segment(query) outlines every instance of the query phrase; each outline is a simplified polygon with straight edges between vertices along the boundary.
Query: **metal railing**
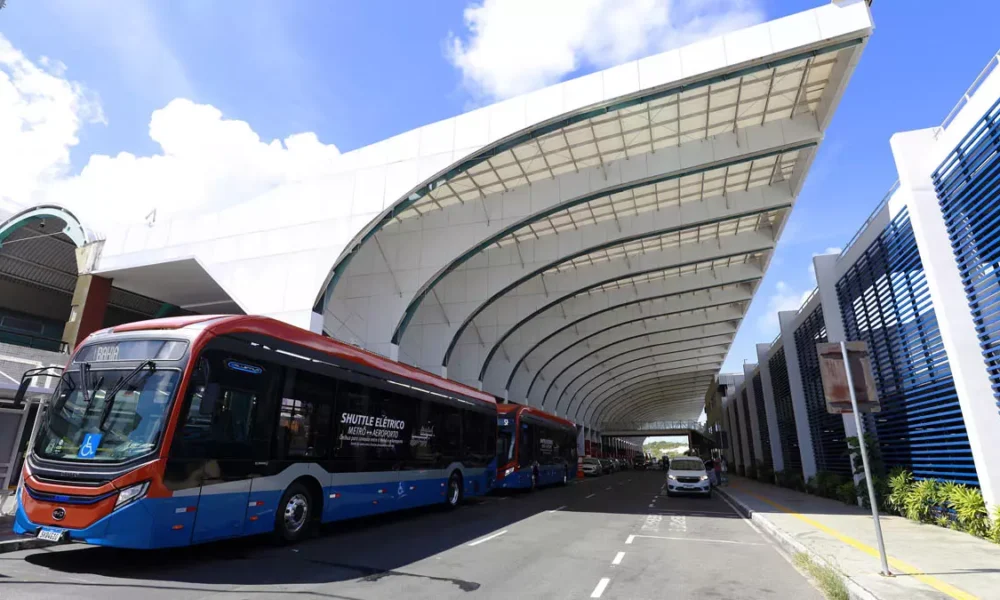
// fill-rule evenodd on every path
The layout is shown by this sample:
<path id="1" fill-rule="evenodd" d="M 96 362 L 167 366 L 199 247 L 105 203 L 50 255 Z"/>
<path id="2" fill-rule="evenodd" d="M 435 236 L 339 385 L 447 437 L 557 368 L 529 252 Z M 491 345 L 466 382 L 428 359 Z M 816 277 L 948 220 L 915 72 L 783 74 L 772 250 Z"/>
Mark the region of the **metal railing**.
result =
<path id="1" fill-rule="evenodd" d="M 945 118 L 937 129 L 934 134 L 935 140 L 951 124 L 961 110 L 967 105 L 969 101 L 986 79 L 1000 63 L 1000 51 L 997 51 L 990 59 L 986 65 Z"/>

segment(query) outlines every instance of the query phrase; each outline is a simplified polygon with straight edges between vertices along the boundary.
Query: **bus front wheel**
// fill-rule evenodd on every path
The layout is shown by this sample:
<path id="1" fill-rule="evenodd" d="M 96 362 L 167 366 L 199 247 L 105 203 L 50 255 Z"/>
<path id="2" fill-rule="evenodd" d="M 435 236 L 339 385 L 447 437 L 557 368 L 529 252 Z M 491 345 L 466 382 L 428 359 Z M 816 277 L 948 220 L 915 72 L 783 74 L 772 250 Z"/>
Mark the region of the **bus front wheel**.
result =
<path id="1" fill-rule="evenodd" d="M 308 533 L 313 517 L 313 499 L 308 489 L 300 483 L 293 483 L 284 493 L 279 503 L 275 521 L 275 536 L 280 542 L 293 543 L 302 539 Z"/>
<path id="2" fill-rule="evenodd" d="M 461 475 L 456 470 L 449 479 L 446 494 L 446 503 L 449 508 L 456 508 L 461 504 L 463 496 L 462 481 Z"/>

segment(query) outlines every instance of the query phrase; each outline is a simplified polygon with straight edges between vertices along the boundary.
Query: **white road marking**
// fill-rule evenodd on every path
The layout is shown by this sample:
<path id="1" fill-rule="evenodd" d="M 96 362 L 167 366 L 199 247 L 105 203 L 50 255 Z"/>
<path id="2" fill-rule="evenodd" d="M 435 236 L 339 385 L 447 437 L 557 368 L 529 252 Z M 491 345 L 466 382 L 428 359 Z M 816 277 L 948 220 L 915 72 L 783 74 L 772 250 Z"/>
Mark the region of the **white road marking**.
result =
<path id="1" fill-rule="evenodd" d="M 506 497 L 500 497 L 499 500 L 500 501 L 508 500 L 510 498 L 505 496 Z"/>
<path id="2" fill-rule="evenodd" d="M 475 541 L 468 544 L 470 546 L 475 546 L 490 540 L 498 537 L 506 533 L 507 531 L 506 529 L 481 539 Z"/>
<path id="3" fill-rule="evenodd" d="M 556 512 L 561 511 L 561 510 L 566 508 L 567 507 L 566 505 L 562 505 L 562 506 L 556 508 L 549 511 L 547 512 Z"/>
<path id="4" fill-rule="evenodd" d="M 651 503 L 651 504 L 648 505 L 650 509 L 651 508 L 655 508 L 655 505 Z"/>
<path id="5" fill-rule="evenodd" d="M 629 545 L 633 543 L 633 541 L 636 536 L 637 535 L 629 535 L 626 540 L 625 544 Z"/>
<path id="6" fill-rule="evenodd" d="M 613 489 L 610 485 L 609 487 L 606 488 L 607 491 L 609 491 Z"/>
<path id="7" fill-rule="evenodd" d="M 593 497 L 597 494 L 595 493 L 593 493 L 585 497 L 585 499 L 588 499 Z"/>
<path id="8" fill-rule="evenodd" d="M 657 512 L 668 513 L 682 513 L 687 516 L 708 515 L 727 515 L 740 516 L 729 512 L 719 511 L 701 511 L 703 510 L 692 511 L 677 509 L 657 509 Z"/>
<path id="9" fill-rule="evenodd" d="M 610 578 L 602 578 L 598 583 L 590 597 L 593 598 L 600 598 L 610 581 Z"/>
<path id="10" fill-rule="evenodd" d="M 618 552 L 612 562 L 612 565 L 620 565 L 624 557 L 625 553 L 626 552 Z"/>
<path id="11" fill-rule="evenodd" d="M 716 543 L 738 545 L 760 546 L 765 544 L 749 542 L 741 542 L 737 541 L 706 538 L 682 537 L 654 536 L 650 535 L 630 535 L 626 543 L 631 543 L 631 538 L 645 538 L 680 541 L 691 542 L 695 542 Z"/>

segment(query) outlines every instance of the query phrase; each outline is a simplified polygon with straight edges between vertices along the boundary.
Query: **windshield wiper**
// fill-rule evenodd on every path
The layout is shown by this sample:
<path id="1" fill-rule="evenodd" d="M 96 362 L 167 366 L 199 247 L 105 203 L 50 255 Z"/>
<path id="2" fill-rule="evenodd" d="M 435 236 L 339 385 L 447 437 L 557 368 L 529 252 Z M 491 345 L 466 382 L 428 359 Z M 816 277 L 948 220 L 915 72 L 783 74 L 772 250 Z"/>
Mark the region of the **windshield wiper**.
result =
<path id="1" fill-rule="evenodd" d="M 142 363 L 131 372 L 116 383 L 109 391 L 106 396 L 105 404 L 98 427 L 101 431 L 105 431 L 105 423 L 111 411 L 117 393 L 123 389 L 135 376 L 148 367 L 151 375 L 156 369 L 156 364 L 151 360 L 147 360 Z"/>

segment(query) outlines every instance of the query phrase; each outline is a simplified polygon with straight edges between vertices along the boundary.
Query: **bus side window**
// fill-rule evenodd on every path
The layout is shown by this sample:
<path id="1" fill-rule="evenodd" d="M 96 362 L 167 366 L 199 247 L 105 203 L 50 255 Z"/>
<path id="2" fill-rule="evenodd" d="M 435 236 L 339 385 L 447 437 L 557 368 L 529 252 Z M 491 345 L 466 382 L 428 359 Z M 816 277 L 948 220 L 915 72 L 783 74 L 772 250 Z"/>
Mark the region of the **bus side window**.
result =
<path id="1" fill-rule="evenodd" d="M 491 456 L 496 450 L 495 434 L 496 430 L 495 418 L 470 410 L 463 410 L 463 429 L 464 459 L 470 466 L 483 466 L 490 460 Z"/>
<path id="2" fill-rule="evenodd" d="M 333 453 L 335 469 L 339 472 L 362 472 L 370 469 L 372 455 L 370 446 L 367 442 L 364 427 L 359 420 L 368 414 L 371 389 L 363 384 L 341 381 L 338 386 L 336 408 L 334 416 L 334 445 Z"/>
<path id="3" fill-rule="evenodd" d="M 240 358 L 219 350 L 206 350 L 199 361 L 199 366 L 193 376 L 185 403 L 184 420 L 180 435 L 172 445 L 171 454 L 179 458 L 198 459 L 252 459 L 255 423 L 258 405 L 267 393 L 272 372 L 270 365 L 265 366 L 256 361 Z M 234 361 L 260 369 L 257 373 L 241 371 L 225 365 Z"/>
<path id="4" fill-rule="evenodd" d="M 535 459 L 535 426 L 527 424 L 522 424 L 519 434 L 520 439 L 518 446 L 519 466 L 523 467 L 532 464 Z"/>
<path id="5" fill-rule="evenodd" d="M 287 369 L 277 428 L 277 446 L 276 453 L 278 459 L 303 458 L 325 458 L 327 454 L 336 380 L 298 369 Z"/>

